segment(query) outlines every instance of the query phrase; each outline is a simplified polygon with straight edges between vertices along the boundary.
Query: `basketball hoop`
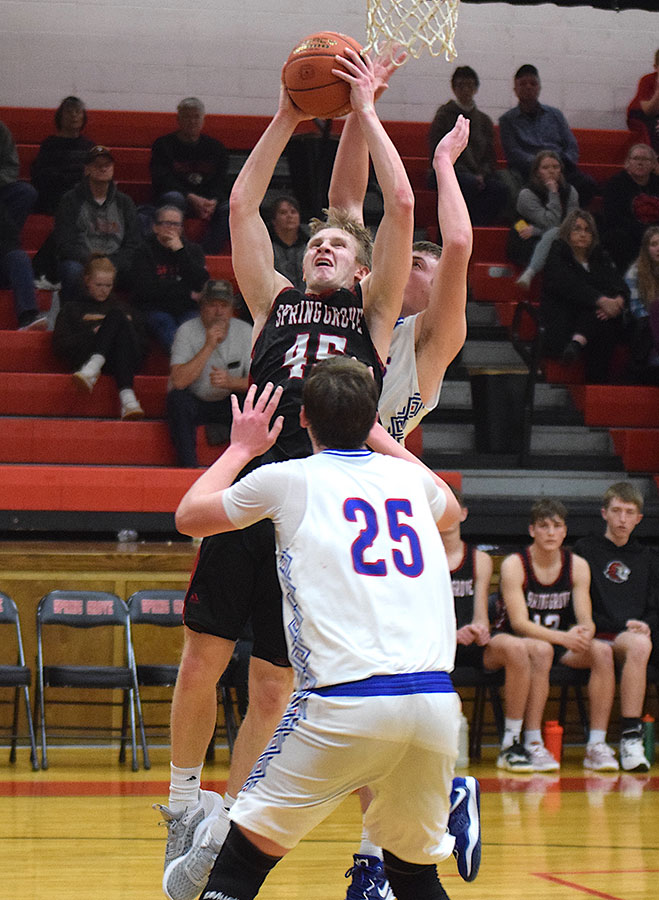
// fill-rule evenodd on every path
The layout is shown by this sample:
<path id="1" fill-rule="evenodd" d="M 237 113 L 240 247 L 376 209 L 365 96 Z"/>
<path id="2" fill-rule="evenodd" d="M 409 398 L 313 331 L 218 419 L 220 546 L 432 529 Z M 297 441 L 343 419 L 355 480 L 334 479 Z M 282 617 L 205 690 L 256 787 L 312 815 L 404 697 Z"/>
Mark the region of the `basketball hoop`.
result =
<path id="1" fill-rule="evenodd" d="M 418 59 L 425 47 L 432 56 L 438 56 L 443 53 L 448 62 L 457 56 L 453 41 L 457 25 L 459 0 L 367 0 L 367 49 L 379 54 L 383 53 L 387 46 L 397 45 L 406 50 L 409 55 Z"/>

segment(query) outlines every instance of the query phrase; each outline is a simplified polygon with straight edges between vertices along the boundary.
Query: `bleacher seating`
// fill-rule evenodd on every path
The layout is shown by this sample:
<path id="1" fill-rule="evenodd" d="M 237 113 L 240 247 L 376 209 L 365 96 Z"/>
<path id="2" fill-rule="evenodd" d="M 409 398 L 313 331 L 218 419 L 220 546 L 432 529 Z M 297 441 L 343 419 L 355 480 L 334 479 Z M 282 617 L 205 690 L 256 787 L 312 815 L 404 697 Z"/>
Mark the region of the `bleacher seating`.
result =
<path id="1" fill-rule="evenodd" d="M 0 291 L 0 408 L 6 440 L 0 455 L 0 509 L 89 509 L 126 508 L 171 510 L 197 472 L 173 469 L 173 452 L 163 417 L 168 364 L 162 352 L 151 353 L 135 386 L 148 418 L 142 422 L 117 422 L 116 394 L 109 378 L 103 376 L 91 397 L 76 395 L 61 363 L 52 353 L 49 334 L 18 333 L 9 293 Z M 115 176 L 122 190 L 130 194 L 137 204 L 151 200 L 148 164 L 153 140 L 176 127 L 175 113 L 105 110 L 89 110 L 85 134 L 112 148 L 115 159 Z M 505 259 L 507 228 L 476 228 L 470 272 L 471 299 L 494 304 L 500 324 L 509 327 L 517 301 L 526 296 L 514 282 L 519 271 Z M 435 192 L 428 189 L 427 122 L 385 122 L 408 170 L 417 200 L 416 225 L 433 239 L 437 237 Z M 626 131 L 593 131 L 576 129 L 583 169 L 602 182 L 621 166 L 632 136 Z M 52 109 L 0 107 L 0 118 L 12 131 L 18 148 L 22 177 L 26 177 L 41 140 L 53 131 Z M 206 116 L 205 131 L 221 140 L 230 149 L 234 174 L 270 120 L 265 116 L 211 115 Z M 24 231 L 24 246 L 33 254 L 53 227 L 49 216 L 31 215 Z M 624 428 L 616 439 L 628 458 L 637 459 L 637 437 L 627 435 L 626 426 L 656 428 L 657 422 L 639 421 L 611 424 Z M 545 378 L 579 386 L 581 371 L 546 361 Z M 230 253 L 207 257 L 207 266 L 212 277 L 233 279 Z M 203 428 L 198 435 L 200 462 L 208 465 L 218 450 L 207 445 Z M 50 293 L 39 291 L 40 308 L 49 309 Z M 187 222 L 186 231 L 193 240 L 196 236 L 195 223 Z M 300 131 L 314 133 L 313 123 L 302 123 Z M 501 167 L 504 163 L 497 135 L 497 154 Z M 333 132 L 338 133 L 344 123 L 336 121 Z M 451 480 L 458 485 L 459 475 L 452 472 Z"/>

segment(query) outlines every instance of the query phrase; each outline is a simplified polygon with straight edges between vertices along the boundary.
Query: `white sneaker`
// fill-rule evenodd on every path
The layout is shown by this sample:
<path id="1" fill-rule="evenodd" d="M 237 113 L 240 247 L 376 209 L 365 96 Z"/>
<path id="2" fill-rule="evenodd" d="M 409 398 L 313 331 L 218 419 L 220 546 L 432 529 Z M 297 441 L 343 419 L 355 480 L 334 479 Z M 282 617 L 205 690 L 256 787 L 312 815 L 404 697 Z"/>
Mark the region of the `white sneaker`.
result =
<path id="1" fill-rule="evenodd" d="M 532 270 L 527 268 L 517 279 L 515 283 L 523 289 L 525 290 L 529 290 L 534 277 L 535 277 L 535 272 Z"/>
<path id="2" fill-rule="evenodd" d="M 207 882 L 216 858 L 220 851 L 230 827 L 230 821 L 222 803 L 219 803 L 195 828 L 192 841 L 187 852 L 174 859 L 166 866 L 163 878 L 163 891 L 170 900 L 196 900 Z"/>
<path id="3" fill-rule="evenodd" d="M 615 757 L 614 751 L 605 741 L 592 744 L 588 744 L 586 748 L 586 752 L 583 763 L 584 768 L 590 769 L 594 771 L 619 771 L 619 764 Z"/>
<path id="4" fill-rule="evenodd" d="M 21 325 L 19 325 L 18 331 L 43 331 L 48 329 L 48 317 L 46 313 L 35 311 L 28 320 Z"/>
<path id="5" fill-rule="evenodd" d="M 641 736 L 634 733 L 632 736 L 622 736 L 619 744 L 620 762 L 623 770 L 637 772 L 647 772 L 650 768 L 650 764 L 645 755 L 643 743 Z"/>
<path id="6" fill-rule="evenodd" d="M 50 282 L 45 275 L 40 275 L 39 277 L 34 279 L 34 286 L 36 290 L 52 291 L 61 290 L 61 282 Z"/>
<path id="7" fill-rule="evenodd" d="M 134 420 L 144 418 L 145 414 L 138 400 L 134 397 L 130 398 L 121 398 L 121 420 Z"/>
<path id="8" fill-rule="evenodd" d="M 542 772 L 556 771 L 560 768 L 560 764 L 547 749 L 543 742 L 534 742 L 524 745 L 531 759 L 533 771 Z"/>
<path id="9" fill-rule="evenodd" d="M 94 387 L 98 380 L 100 372 L 96 373 L 88 372 L 83 368 L 73 373 L 73 378 L 77 387 L 90 393 L 92 392 Z"/>

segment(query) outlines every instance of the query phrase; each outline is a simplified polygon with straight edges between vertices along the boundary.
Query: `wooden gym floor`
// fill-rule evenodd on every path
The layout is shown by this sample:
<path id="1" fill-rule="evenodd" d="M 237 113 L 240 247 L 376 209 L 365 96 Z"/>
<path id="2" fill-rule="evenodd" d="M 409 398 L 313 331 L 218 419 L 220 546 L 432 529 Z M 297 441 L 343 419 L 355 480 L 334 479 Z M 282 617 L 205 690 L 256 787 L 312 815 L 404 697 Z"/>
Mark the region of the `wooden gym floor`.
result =
<path id="1" fill-rule="evenodd" d="M 478 879 L 469 885 L 460 879 L 452 859 L 442 865 L 440 875 L 451 900 L 588 900 L 655 900 L 659 895 L 659 771 L 645 775 L 583 774 L 581 747 L 567 747 L 560 775 L 513 776 L 495 769 L 493 748 L 484 748 L 484 762 L 469 770 L 480 779 L 482 790 L 483 861 Z M 165 832 L 150 804 L 167 800 L 168 750 L 154 748 L 152 771 L 135 773 L 117 763 L 115 749 L 52 748 L 49 771 L 32 773 L 26 749 L 20 749 L 17 764 L 8 765 L 4 746 L 0 750 L 0 898 L 27 900 L 152 900 L 162 898 L 160 884 Z M 360 819 L 357 799 L 350 797 L 274 870 L 260 894 L 265 900 L 344 900 L 347 883 L 343 876 L 359 843 Z M 226 750 L 218 750 L 215 763 L 205 767 L 205 786 L 222 792 L 228 761 Z"/>

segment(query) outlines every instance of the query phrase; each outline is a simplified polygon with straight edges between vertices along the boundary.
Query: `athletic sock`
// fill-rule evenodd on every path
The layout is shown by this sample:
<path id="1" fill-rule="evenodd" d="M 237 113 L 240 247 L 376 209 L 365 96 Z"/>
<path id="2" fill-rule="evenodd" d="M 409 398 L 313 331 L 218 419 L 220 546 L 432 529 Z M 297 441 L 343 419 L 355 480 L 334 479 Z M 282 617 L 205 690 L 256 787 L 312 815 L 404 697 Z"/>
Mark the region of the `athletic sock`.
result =
<path id="1" fill-rule="evenodd" d="M 590 729 L 588 741 L 588 745 L 593 745 L 599 743 L 606 743 L 606 730 L 598 729 Z"/>
<path id="2" fill-rule="evenodd" d="M 236 798 L 231 795 L 226 791 L 223 797 L 224 808 L 229 812 L 236 801 Z"/>
<path id="3" fill-rule="evenodd" d="M 382 848 L 372 843 L 365 828 L 362 829 L 361 841 L 359 849 L 359 855 L 367 855 L 376 857 L 380 860 L 383 860 Z"/>
<path id="4" fill-rule="evenodd" d="M 437 874 L 437 869 L 434 864 L 423 865 L 406 862 L 396 857 L 385 849 L 383 852 L 385 873 L 395 896 L 398 900 L 443 900 L 449 900 L 448 896 L 444 890 Z"/>
<path id="5" fill-rule="evenodd" d="M 221 897 L 227 900 L 252 900 L 258 893 L 269 872 L 279 861 L 280 857 L 273 857 L 262 852 L 232 823 L 229 832 L 215 863 L 208 882 L 201 896 L 201 900 L 216 900 Z"/>
<path id="6" fill-rule="evenodd" d="M 538 743 L 542 745 L 543 741 L 541 731 L 540 729 L 534 729 L 532 730 L 526 730 L 524 736 L 524 745 L 527 749 L 530 744 Z"/>
<path id="7" fill-rule="evenodd" d="M 502 741 L 502 749 L 505 749 L 514 743 L 519 741 L 523 720 L 514 720 L 507 717 L 504 722 L 504 735 Z"/>
<path id="8" fill-rule="evenodd" d="M 203 765 L 189 768 L 179 768 L 170 763 L 170 785 L 168 806 L 172 812 L 181 812 L 186 808 L 198 805 L 199 801 L 200 778 Z"/>

